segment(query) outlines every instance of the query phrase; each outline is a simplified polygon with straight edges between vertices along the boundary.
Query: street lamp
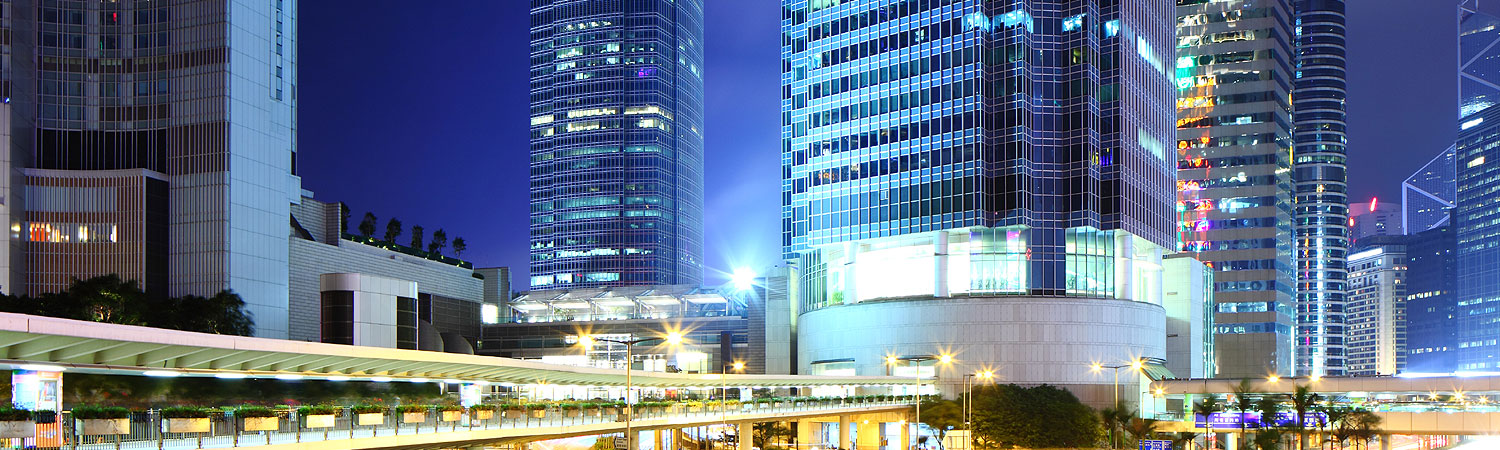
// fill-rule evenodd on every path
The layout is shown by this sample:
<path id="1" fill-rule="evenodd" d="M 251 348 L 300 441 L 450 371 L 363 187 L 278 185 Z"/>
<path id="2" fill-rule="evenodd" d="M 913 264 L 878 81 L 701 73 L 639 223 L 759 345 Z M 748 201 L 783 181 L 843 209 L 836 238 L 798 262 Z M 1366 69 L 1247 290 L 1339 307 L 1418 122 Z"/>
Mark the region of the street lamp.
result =
<path id="1" fill-rule="evenodd" d="M 740 361 L 736 361 L 731 364 L 721 364 L 721 372 L 720 376 L 721 384 L 720 399 L 721 421 L 721 426 L 725 431 L 721 432 L 721 436 L 727 435 L 727 376 L 727 372 L 731 369 L 738 373 L 742 373 L 746 364 Z M 744 439 L 746 436 L 738 436 L 739 439 Z M 728 443 L 724 442 L 726 448 Z"/>
<path id="2" fill-rule="evenodd" d="M 987 382 L 993 381 L 995 375 L 994 371 L 990 370 L 985 370 L 970 374 L 964 374 L 964 388 L 965 396 L 963 406 L 963 415 L 965 428 L 970 430 L 972 436 L 971 420 L 973 407 L 972 396 L 973 385 L 980 380 Z"/>
<path id="3" fill-rule="evenodd" d="M 914 393 L 915 407 L 915 424 L 917 432 L 916 441 L 921 442 L 921 422 L 920 418 L 921 410 L 921 390 L 923 386 L 921 376 L 920 366 L 914 365 L 917 363 L 936 360 L 941 364 L 951 364 L 953 360 L 952 356 L 948 354 L 943 354 L 937 357 L 929 356 L 924 356 L 900 358 L 913 363 L 914 380 L 917 388 Z M 886 361 L 891 367 L 892 374 L 894 374 L 895 365 L 900 360 L 894 356 L 887 356 Z M 934 366 L 935 375 L 936 377 L 936 366 Z"/>
<path id="4" fill-rule="evenodd" d="M 577 343 L 586 349 L 591 348 L 595 343 L 600 342 L 619 344 L 626 346 L 626 383 L 625 400 L 626 406 L 624 411 L 625 421 L 625 435 L 627 443 L 626 450 L 635 450 L 637 446 L 632 427 L 633 405 L 631 394 L 633 387 L 631 372 L 633 364 L 633 346 L 640 343 L 662 340 L 667 344 L 673 346 L 681 345 L 684 341 L 683 335 L 675 331 L 663 336 L 656 336 L 625 340 L 617 340 L 598 338 L 588 335 L 581 336 Z"/>
<path id="5" fill-rule="evenodd" d="M 1097 374 L 1104 369 L 1113 369 L 1114 408 L 1120 408 L 1119 389 L 1118 377 L 1119 369 L 1128 368 L 1136 372 L 1141 372 L 1144 368 L 1145 361 L 1141 359 L 1134 359 L 1129 364 L 1125 365 L 1105 366 L 1101 364 L 1097 363 L 1092 364 L 1091 371 Z M 1111 445 L 1118 448 L 1118 443 L 1116 437 L 1116 431 L 1112 428 L 1110 432 L 1111 436 Z"/>

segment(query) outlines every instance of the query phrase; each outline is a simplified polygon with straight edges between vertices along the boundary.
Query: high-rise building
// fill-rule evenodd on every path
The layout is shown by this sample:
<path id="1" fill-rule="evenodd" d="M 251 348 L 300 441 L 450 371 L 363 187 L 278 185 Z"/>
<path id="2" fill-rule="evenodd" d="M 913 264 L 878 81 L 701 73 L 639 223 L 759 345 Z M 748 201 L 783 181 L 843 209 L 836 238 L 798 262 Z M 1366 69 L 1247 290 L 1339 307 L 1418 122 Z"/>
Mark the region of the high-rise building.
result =
<path id="1" fill-rule="evenodd" d="M 1349 224 L 1350 240 L 1355 247 L 1363 245 L 1362 240 L 1377 236 L 1397 236 L 1404 235 L 1403 220 L 1405 210 L 1401 205 L 1372 198 L 1369 202 L 1354 203 L 1349 205 Z"/>
<path id="2" fill-rule="evenodd" d="M 703 2 L 699 0 L 657 1 L 599 1 L 537 0 L 531 1 L 531 286 L 535 289 L 565 289 L 614 285 L 697 284 L 701 278 L 703 175 Z"/>
<path id="3" fill-rule="evenodd" d="M 1165 0 L 1022 0 L 1007 2 L 971 0 L 911 0 L 897 1 L 783 0 L 783 246 L 799 271 L 798 361 L 800 373 L 913 374 L 941 372 L 941 382 L 952 384 L 985 365 L 1000 366 L 1007 382 L 1061 384 L 1108 405 L 1110 377 L 1089 372 L 1089 363 L 1127 364 L 1135 357 L 1164 357 L 1161 257 L 1174 247 L 1173 84 L 1172 2 Z M 954 353 L 959 363 L 945 365 L 941 355 Z"/>
<path id="4" fill-rule="evenodd" d="M 1402 182 L 1402 203 L 1403 207 L 1402 228 L 1405 232 L 1414 234 L 1448 225 L 1451 215 L 1448 211 L 1455 207 L 1456 193 L 1456 176 L 1455 147 L 1449 146 Z"/>
<path id="5" fill-rule="evenodd" d="M 1500 248 L 1491 244 L 1500 239 L 1500 170 L 1500 108 L 1488 108 L 1465 118 L 1456 143 L 1457 183 L 1456 237 L 1457 241 L 1458 297 L 1456 308 L 1458 339 L 1458 371 L 1489 371 L 1500 368 L 1500 338 L 1500 313 L 1491 303 L 1500 296 Z"/>
<path id="6" fill-rule="evenodd" d="M 1368 238 L 1357 250 L 1348 257 L 1349 282 L 1346 317 L 1347 332 L 1346 340 L 1347 356 L 1346 369 L 1348 375 L 1393 375 L 1404 370 L 1406 356 L 1407 296 L 1406 247 L 1403 236 L 1382 236 Z"/>
<path id="7" fill-rule="evenodd" d="M 1487 8 L 1481 9 L 1479 0 L 1460 0 L 1458 8 L 1458 74 L 1460 118 L 1468 117 L 1500 102 L 1500 45 L 1500 18 Z"/>
<path id="8" fill-rule="evenodd" d="M 1292 374 L 1294 369 L 1293 336 L 1298 324 L 1294 294 L 1291 155 L 1292 111 L 1288 102 L 1292 88 L 1292 11 L 1286 0 L 1244 0 L 1222 1 L 1193 0 L 1177 2 L 1178 173 L 1181 249 L 1213 266 L 1217 368 L 1219 375 L 1233 377 L 1263 377 L 1269 373 Z M 1322 336 L 1342 334 L 1335 317 L 1308 334 L 1301 344 L 1337 353 L 1339 349 L 1328 349 Z M 1319 361 L 1319 372 L 1329 356 L 1320 351 L 1307 359 Z"/>
<path id="9" fill-rule="evenodd" d="M 1349 251 L 1349 211 L 1347 195 L 1346 156 L 1345 0 L 1295 0 L 1295 69 L 1293 93 L 1293 128 L 1294 231 L 1297 297 L 1296 372 L 1300 374 L 1339 375 L 1343 373 L 1342 335 L 1347 283 L 1346 257 Z"/>
<path id="10" fill-rule="evenodd" d="M 13 234 L 0 261 L 8 266 L 0 286 L 6 292 L 35 294 L 62 290 L 71 278 L 115 273 L 141 282 L 147 290 L 168 295 L 210 295 L 229 288 L 242 296 L 255 319 L 258 336 L 286 338 L 288 331 L 288 223 L 290 205 L 300 200 L 300 181 L 296 174 L 296 0 L 166 2 L 67 2 L 15 0 L 2 3 L 6 30 L 3 95 L 8 151 L 0 161 L 0 191 Z"/>
<path id="11" fill-rule="evenodd" d="M 1407 256 L 1407 345 L 1406 368 L 1408 372 L 1429 373 L 1450 373 L 1456 371 L 1457 334 L 1455 318 L 1456 304 L 1456 228 L 1445 220 L 1445 224 L 1429 230 L 1408 235 L 1406 240 Z"/>

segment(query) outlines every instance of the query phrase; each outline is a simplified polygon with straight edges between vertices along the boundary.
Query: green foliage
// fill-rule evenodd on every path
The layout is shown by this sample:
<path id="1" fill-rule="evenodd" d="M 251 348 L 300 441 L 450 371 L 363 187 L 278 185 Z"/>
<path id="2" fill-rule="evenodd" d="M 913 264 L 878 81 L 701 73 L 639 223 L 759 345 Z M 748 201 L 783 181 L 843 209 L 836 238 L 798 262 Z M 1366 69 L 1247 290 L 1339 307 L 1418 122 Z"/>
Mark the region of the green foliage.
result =
<path id="1" fill-rule="evenodd" d="M 113 274 L 82 280 L 75 279 L 67 290 L 57 293 L 47 293 L 35 298 L 23 296 L 0 295 L 0 312 L 8 312 L 51 317 L 219 334 L 246 336 L 253 334 L 254 322 L 245 308 L 245 301 L 231 291 L 223 291 L 209 298 L 194 296 L 170 298 L 144 292 L 136 281 L 126 281 Z"/>
<path id="2" fill-rule="evenodd" d="M 331 405 L 309 405 L 307 406 L 302 406 L 297 409 L 299 416 L 318 415 L 333 415 L 338 413 L 342 409 Z"/>
<path id="3" fill-rule="evenodd" d="M 65 396 L 70 402 L 110 404 L 140 409 L 179 404 L 214 405 L 264 404 L 285 403 L 303 405 L 401 402 L 406 403 L 437 403 L 446 402 L 437 383 L 356 383 L 309 380 L 288 381 L 269 378 L 257 378 L 228 380 L 206 377 L 153 378 L 147 377 L 65 373 Z"/>
<path id="4" fill-rule="evenodd" d="M 460 405 L 447 404 L 437 407 L 438 411 L 447 412 L 463 411 L 464 407 Z"/>
<path id="5" fill-rule="evenodd" d="M 453 253 L 455 257 L 460 257 L 467 248 L 466 241 L 462 237 L 458 237 L 453 240 L 452 245 Z"/>
<path id="6" fill-rule="evenodd" d="M 765 450 L 776 448 L 784 448 L 786 439 L 791 438 L 795 436 L 795 431 L 791 427 L 778 422 L 771 422 L 769 423 L 757 424 L 752 437 L 753 445 L 758 448 Z"/>
<path id="7" fill-rule="evenodd" d="M 129 418 L 130 412 L 127 408 L 111 406 L 81 405 L 75 407 L 71 410 L 73 418 L 82 420 L 101 419 L 122 419 Z"/>
<path id="8" fill-rule="evenodd" d="M 446 232 L 442 229 L 437 229 L 432 235 L 431 241 L 428 244 L 427 251 L 430 253 L 441 254 L 442 250 L 447 247 L 448 244 Z"/>
<path id="9" fill-rule="evenodd" d="M 494 411 L 498 409 L 497 405 L 487 404 L 478 404 L 470 407 L 470 411 Z"/>
<path id="10" fill-rule="evenodd" d="M 387 411 L 386 407 L 378 405 L 364 404 L 352 406 L 350 409 L 353 414 L 360 414 L 383 413 Z"/>
<path id="11" fill-rule="evenodd" d="M 522 411 L 526 410 L 528 405 L 519 403 L 508 403 L 501 405 L 501 408 L 506 411 Z"/>
<path id="12" fill-rule="evenodd" d="M 277 417 L 276 412 L 270 408 L 252 405 L 245 405 L 234 409 L 234 416 L 241 418 L 254 418 Z"/>
<path id="13" fill-rule="evenodd" d="M 539 410 L 546 410 L 549 404 L 543 403 L 529 403 L 524 406 L 528 410 L 534 411 Z"/>
<path id="14" fill-rule="evenodd" d="M 964 426 L 963 408 L 959 401 L 953 400 L 946 400 L 938 398 L 925 401 L 921 404 L 922 422 L 937 431 L 940 439 L 944 437 L 947 430 L 960 428 Z"/>
<path id="15" fill-rule="evenodd" d="M 418 225 L 411 226 L 410 234 L 411 236 L 410 247 L 419 250 L 423 248 L 424 236 L 424 230 L 422 226 Z"/>
<path id="16" fill-rule="evenodd" d="M 1049 385 L 1028 388 L 1010 384 L 1004 385 L 981 386 L 974 391 L 973 405 L 974 435 L 989 444 L 1003 448 L 1013 447 L 1044 448 L 1091 447 L 1100 439 L 1101 429 L 1098 418 L 1091 409 L 1082 403 L 1071 392 Z"/>
<path id="17" fill-rule="evenodd" d="M 0 407 L 0 422 L 9 421 L 28 421 L 33 419 L 34 415 L 32 411 L 20 408 Z"/>
<path id="18" fill-rule="evenodd" d="M 394 243 L 396 238 L 402 233 L 403 227 L 402 222 L 396 218 L 391 218 L 387 222 L 383 240 L 387 242 Z M 367 218 L 373 219 L 374 216 L 367 214 Z M 368 233 L 365 237 L 369 237 Z"/>
<path id="19" fill-rule="evenodd" d="M 1148 419 L 1137 417 L 1131 417 L 1126 422 L 1124 426 L 1124 431 L 1131 437 L 1130 442 L 1127 443 L 1126 448 L 1138 448 L 1139 440 L 1156 439 L 1160 436 L 1157 430 L 1160 424 L 1156 419 Z"/>
<path id="20" fill-rule="evenodd" d="M 197 407 L 183 406 L 161 408 L 160 413 L 163 418 L 176 419 L 209 418 L 211 412 L 209 409 Z"/>
<path id="21" fill-rule="evenodd" d="M 1259 450 L 1279 450 L 1285 433 L 1283 430 L 1275 428 L 1263 428 L 1256 432 L 1253 441 L 1254 447 Z"/>
<path id="22" fill-rule="evenodd" d="M 375 233 L 376 229 L 377 218 L 373 213 L 367 212 L 363 217 L 358 227 L 358 230 L 362 236 L 369 237 Z"/>
<path id="23" fill-rule="evenodd" d="M 430 405 L 413 405 L 409 404 L 407 405 L 401 405 L 396 408 L 399 413 L 426 413 L 430 411 L 431 407 Z"/>
<path id="24" fill-rule="evenodd" d="M 1295 420 L 1290 428 L 1296 432 L 1298 445 L 1297 450 L 1304 450 L 1307 446 L 1307 433 L 1305 425 L 1305 417 L 1307 417 L 1310 410 L 1315 407 L 1322 398 L 1319 394 L 1313 393 L 1308 385 L 1295 386 L 1294 392 L 1288 396 L 1288 400 L 1292 403 L 1292 408 L 1295 413 Z"/>

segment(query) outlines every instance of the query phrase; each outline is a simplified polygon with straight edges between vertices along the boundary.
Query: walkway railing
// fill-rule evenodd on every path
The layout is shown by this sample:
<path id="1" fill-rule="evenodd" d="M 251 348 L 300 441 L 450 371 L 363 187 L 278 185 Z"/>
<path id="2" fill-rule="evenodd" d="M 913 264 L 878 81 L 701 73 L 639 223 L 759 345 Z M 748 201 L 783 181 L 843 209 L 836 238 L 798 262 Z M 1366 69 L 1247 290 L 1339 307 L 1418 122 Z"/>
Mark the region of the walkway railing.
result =
<path id="1" fill-rule="evenodd" d="M 23 448 L 92 449 L 200 449 L 246 447 L 346 439 L 483 430 L 562 428 L 573 426 L 623 423 L 624 417 L 619 408 L 566 409 L 558 405 L 539 410 L 483 411 L 476 410 L 444 411 L 430 407 L 424 412 L 404 413 L 393 410 L 370 414 L 355 414 L 346 406 L 332 415 L 300 415 L 296 410 L 278 410 L 275 418 L 237 418 L 230 412 L 218 412 L 196 422 L 163 418 L 159 410 L 135 413 L 129 418 L 110 423 L 74 420 L 68 412 L 61 413 L 59 422 L 38 425 L 37 436 L 23 439 L 0 439 L 0 448 L 11 448 L 18 444 Z M 842 399 L 796 402 L 731 404 L 722 412 L 715 403 L 692 407 L 679 404 L 667 407 L 638 407 L 634 420 L 672 419 L 676 421 L 710 421 L 721 416 L 810 412 L 858 407 L 882 407 L 910 405 L 908 398 L 901 400 Z"/>

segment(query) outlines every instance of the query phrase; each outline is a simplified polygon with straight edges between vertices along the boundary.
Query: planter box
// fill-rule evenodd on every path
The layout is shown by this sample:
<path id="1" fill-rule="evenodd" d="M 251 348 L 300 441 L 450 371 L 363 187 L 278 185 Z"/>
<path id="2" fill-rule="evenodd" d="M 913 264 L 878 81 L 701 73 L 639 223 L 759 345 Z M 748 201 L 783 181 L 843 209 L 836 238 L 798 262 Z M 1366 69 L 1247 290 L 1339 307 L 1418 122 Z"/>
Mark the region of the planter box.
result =
<path id="1" fill-rule="evenodd" d="M 564 416 L 570 418 L 576 418 L 582 416 L 583 412 L 577 409 L 570 409 L 564 411 Z"/>
<path id="2" fill-rule="evenodd" d="M 526 417 L 526 412 L 521 410 L 507 410 L 503 412 L 503 417 L 509 419 L 520 419 Z"/>
<path id="3" fill-rule="evenodd" d="M 35 424 L 31 421 L 0 421 L 0 439 L 5 439 L 26 438 L 33 437 L 35 432 Z"/>
<path id="4" fill-rule="evenodd" d="M 532 410 L 528 412 L 531 418 L 545 418 L 547 414 L 547 410 Z"/>
<path id="5" fill-rule="evenodd" d="M 334 426 L 336 416 L 332 414 L 319 414 L 315 415 L 308 415 L 304 417 L 307 428 L 330 428 Z"/>
<path id="6" fill-rule="evenodd" d="M 474 420 L 489 420 L 493 418 L 496 412 L 492 410 L 476 410 L 471 413 Z"/>
<path id="7" fill-rule="evenodd" d="M 81 434 L 88 435 L 122 435 L 130 433 L 130 420 L 128 419 L 95 419 L 79 420 L 79 427 L 83 430 Z"/>
<path id="8" fill-rule="evenodd" d="M 408 424 L 415 423 L 425 423 L 427 416 L 427 412 L 407 412 L 405 413 L 401 413 L 401 421 Z"/>
<path id="9" fill-rule="evenodd" d="M 698 413 L 703 411 L 703 407 L 701 406 L 689 406 L 686 408 L 688 412 L 693 413 Z"/>
<path id="10" fill-rule="evenodd" d="M 163 427 L 165 432 L 176 433 L 209 433 L 211 426 L 209 418 L 169 418 L 164 420 Z"/>
<path id="11" fill-rule="evenodd" d="M 445 422 L 453 422 L 458 421 L 462 418 L 463 411 L 440 411 L 439 416 L 440 421 Z"/>
<path id="12" fill-rule="evenodd" d="M 357 424 L 363 426 L 369 426 L 382 425 L 384 422 L 384 413 L 362 413 L 356 415 Z"/>
<path id="13" fill-rule="evenodd" d="M 279 417 L 248 417 L 244 419 L 242 430 L 255 432 L 262 431 L 276 431 L 280 429 Z"/>

